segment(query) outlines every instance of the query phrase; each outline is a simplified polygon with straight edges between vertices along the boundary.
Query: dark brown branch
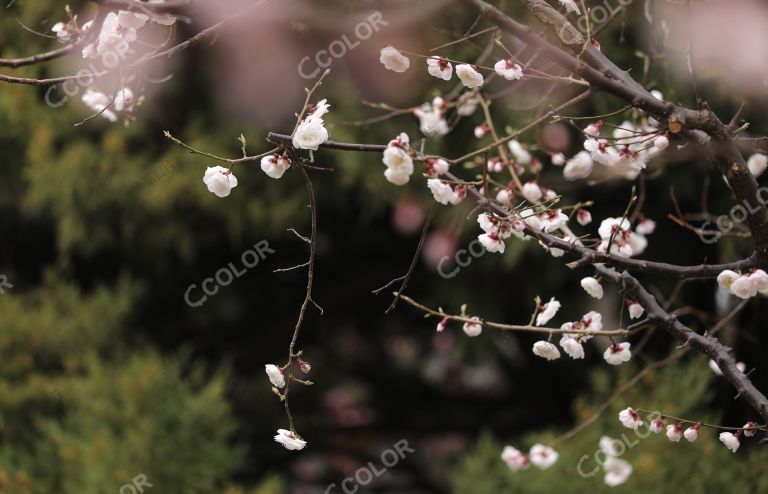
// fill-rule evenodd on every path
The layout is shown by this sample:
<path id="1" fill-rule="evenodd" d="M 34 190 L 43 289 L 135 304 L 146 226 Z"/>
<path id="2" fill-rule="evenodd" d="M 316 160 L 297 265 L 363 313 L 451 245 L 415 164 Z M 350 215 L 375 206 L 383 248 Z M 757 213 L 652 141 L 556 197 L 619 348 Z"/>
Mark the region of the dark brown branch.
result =
<path id="1" fill-rule="evenodd" d="M 527 228 L 526 233 L 540 240 L 548 245 L 579 256 L 580 260 L 568 266 L 574 268 L 590 264 L 605 263 L 623 269 L 667 276 L 682 279 L 705 278 L 713 278 L 726 269 L 746 271 L 758 265 L 752 258 L 729 263 L 719 264 L 705 264 L 690 266 L 683 266 L 666 263 L 620 257 L 611 254 L 598 252 L 592 249 L 578 245 L 540 231 Z M 387 145 L 348 143 L 328 141 L 319 147 L 350 151 L 383 152 Z M 269 141 L 291 143 L 291 136 L 269 132 L 268 137 Z M 486 198 L 473 187 L 467 190 L 477 201 L 487 202 Z M 507 211 L 498 205 L 491 203 L 491 207 L 499 215 L 505 217 L 509 215 Z M 456 182 L 463 182 L 457 177 L 449 173 L 446 177 Z"/>
<path id="2" fill-rule="evenodd" d="M 95 3 L 110 8 L 138 12 L 142 12 L 149 11 L 155 13 L 173 13 L 192 4 L 191 0 L 166 0 L 162 3 L 153 4 L 135 0 L 91 0 Z"/>
<path id="3" fill-rule="evenodd" d="M 69 44 L 62 47 L 43 53 L 36 54 L 31 56 L 10 59 L 0 58 L 0 66 L 14 68 L 41 63 L 62 57 L 72 52 L 75 48 L 80 46 L 77 44 Z"/>
<path id="4" fill-rule="evenodd" d="M 578 74 L 592 85 L 624 100 L 633 106 L 649 113 L 661 122 L 666 122 L 671 133 L 679 133 L 697 143 L 706 144 L 740 203 L 744 204 L 750 212 L 747 222 L 756 245 L 756 259 L 761 266 L 768 266 L 768 210 L 761 200 L 756 179 L 748 172 L 743 158 L 731 138 L 731 132 L 705 104 L 701 112 L 659 100 L 623 71 L 619 69 L 601 52 L 589 45 L 583 52 L 578 48 L 581 59 L 559 48 L 540 36 L 531 28 L 517 22 L 492 5 L 482 0 L 463 0 L 487 19 L 506 32 L 520 39 L 533 48 L 541 50 L 561 66 Z M 537 16 L 547 3 L 540 0 L 522 0 Z M 560 14 L 547 13 L 561 29 L 569 22 Z M 572 50 L 576 50 L 573 44 L 568 46 Z"/>
<path id="5" fill-rule="evenodd" d="M 628 296 L 633 300 L 641 304 L 646 311 L 650 319 L 684 344 L 703 353 L 716 362 L 725 377 L 737 390 L 740 396 L 744 398 L 760 415 L 764 419 L 768 422 L 768 398 L 759 391 L 744 373 L 737 368 L 736 361 L 729 353 L 729 349 L 716 338 L 710 335 L 702 335 L 695 332 L 682 323 L 662 308 L 654 297 L 641 285 L 639 281 L 627 272 L 619 272 L 611 268 L 603 266 L 597 266 L 598 270 L 604 277 L 613 281 L 622 286 Z"/>

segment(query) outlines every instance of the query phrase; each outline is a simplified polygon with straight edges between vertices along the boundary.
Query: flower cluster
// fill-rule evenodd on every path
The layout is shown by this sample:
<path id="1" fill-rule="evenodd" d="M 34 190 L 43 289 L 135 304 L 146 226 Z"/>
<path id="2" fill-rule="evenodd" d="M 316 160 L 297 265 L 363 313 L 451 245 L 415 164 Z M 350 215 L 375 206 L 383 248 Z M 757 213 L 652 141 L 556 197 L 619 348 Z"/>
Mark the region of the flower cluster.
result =
<path id="1" fill-rule="evenodd" d="M 407 71 L 410 66 L 410 59 L 392 46 L 388 46 L 380 50 L 380 62 L 388 69 L 400 73 Z M 485 81 L 477 66 L 473 64 L 461 63 L 456 66 L 455 71 L 456 75 L 464 86 L 471 89 L 483 86 Z M 442 57 L 433 56 L 426 59 L 428 73 L 435 77 L 448 81 L 452 78 L 454 70 L 450 61 Z M 523 68 L 512 59 L 497 61 L 494 66 L 494 71 L 500 76 L 507 80 L 518 80 L 523 78 Z"/>
<path id="2" fill-rule="evenodd" d="M 697 422 L 683 421 L 676 419 L 674 423 L 667 424 L 663 417 L 649 418 L 649 430 L 654 433 L 665 431 L 665 435 L 669 441 L 677 443 L 683 438 L 690 442 L 694 442 L 698 439 L 700 430 L 704 424 Z M 731 428 L 719 434 L 719 440 L 734 454 L 740 446 L 740 436 L 751 437 L 755 435 L 760 426 L 754 421 L 749 421 L 740 429 Z M 622 425 L 631 429 L 636 429 L 643 424 L 637 411 L 630 407 L 620 411 L 618 417 Z M 708 426 L 710 427 L 721 428 L 716 426 Z"/>
<path id="3" fill-rule="evenodd" d="M 600 451 L 605 455 L 605 459 L 602 465 L 604 472 L 604 483 L 609 486 L 614 487 L 625 483 L 633 472 L 633 467 L 626 461 L 620 458 L 621 450 L 619 449 L 620 441 L 607 436 L 602 436 L 599 442 Z"/>
<path id="4" fill-rule="evenodd" d="M 449 184 L 438 178 L 429 178 L 427 182 L 428 187 L 432 193 L 435 200 L 439 203 L 445 205 L 449 204 L 456 205 L 462 201 L 466 195 L 466 189 L 463 185 L 459 185 L 454 189 Z"/>
<path id="5" fill-rule="evenodd" d="M 625 218 L 608 218 L 602 221 L 598 231 L 601 241 L 598 247 L 598 252 L 607 252 L 610 244 L 610 253 L 616 255 L 623 257 L 630 257 L 639 255 L 643 253 L 647 246 L 647 240 L 645 235 L 652 233 L 655 227 L 652 221 L 644 223 L 642 221 L 633 232 L 631 229 L 631 225 L 629 220 Z"/>
<path id="6" fill-rule="evenodd" d="M 717 278 L 718 283 L 721 289 L 742 299 L 748 299 L 753 297 L 760 293 L 764 295 L 768 295 L 768 274 L 761 269 L 757 269 L 748 274 L 743 274 L 730 270 L 726 270 L 720 273 Z"/>
<path id="7" fill-rule="evenodd" d="M 118 120 L 117 113 L 125 112 L 129 118 L 136 104 L 133 92 L 130 88 L 124 87 L 116 92 L 113 97 L 91 88 L 87 89 L 81 98 L 84 104 L 111 122 L 115 122 Z"/>
<path id="8" fill-rule="evenodd" d="M 531 447 L 527 455 L 512 446 L 505 446 L 501 454 L 501 458 L 510 469 L 514 472 L 520 471 L 529 468 L 531 464 L 542 470 L 549 468 L 557 462 L 559 455 L 553 448 L 537 443 Z"/>
<path id="9" fill-rule="evenodd" d="M 618 175 L 633 181 L 646 166 L 647 162 L 669 146 L 669 138 L 663 134 L 647 119 L 643 119 L 640 123 L 636 125 L 629 121 L 624 121 L 620 126 L 616 127 L 610 137 L 601 137 L 601 132 L 604 125 L 602 121 L 595 122 L 586 127 L 583 132 L 586 137 L 583 145 L 585 150 L 579 153 L 570 160 L 564 170 L 565 179 L 572 180 L 588 177 L 592 171 L 594 161 L 609 168 Z"/>
<path id="10" fill-rule="evenodd" d="M 419 107 L 413 110 L 413 114 L 419 119 L 421 132 L 426 136 L 442 136 L 447 134 L 450 130 L 446 119 L 446 113 L 447 105 L 443 98 L 438 96 L 434 98 L 431 103 L 425 103 Z"/>
<path id="11" fill-rule="evenodd" d="M 503 253 L 505 249 L 505 245 L 503 240 L 513 234 L 521 236 L 525 226 L 523 222 L 516 218 L 509 220 L 503 219 L 492 213 L 485 212 L 478 215 L 477 221 L 481 228 L 485 233 L 479 235 L 478 239 L 486 249 L 487 251 Z"/>

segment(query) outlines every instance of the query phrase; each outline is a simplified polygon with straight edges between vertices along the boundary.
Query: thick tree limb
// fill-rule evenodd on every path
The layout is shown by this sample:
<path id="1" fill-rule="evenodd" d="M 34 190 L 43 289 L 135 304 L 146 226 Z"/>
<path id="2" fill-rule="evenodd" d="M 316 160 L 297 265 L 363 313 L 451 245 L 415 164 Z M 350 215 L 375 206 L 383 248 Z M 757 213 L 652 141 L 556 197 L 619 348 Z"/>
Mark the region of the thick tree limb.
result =
<path id="1" fill-rule="evenodd" d="M 587 47 L 587 64 L 543 39 L 530 28 L 518 23 L 484 0 L 463 0 L 491 22 L 532 46 L 542 50 L 565 68 L 573 71 L 596 87 L 604 90 L 651 114 L 658 120 L 667 123 L 670 131 L 675 134 L 684 131 L 704 131 L 711 139 L 696 132 L 688 132 L 686 136 L 699 143 L 707 142 L 711 153 L 740 203 L 745 205 L 750 214 L 746 220 L 755 242 L 755 259 L 760 266 L 768 266 L 768 210 L 760 197 L 756 180 L 749 172 L 740 153 L 732 141 L 729 129 L 704 105 L 701 112 L 659 101 L 635 81 L 627 81 L 628 75 L 611 69 L 612 63 L 601 53 Z M 768 420 L 768 400 L 736 366 L 736 362 L 728 353 L 728 349 L 713 337 L 696 334 L 665 311 L 656 300 L 631 274 L 597 264 L 597 269 L 606 277 L 622 285 L 630 296 L 642 305 L 654 321 L 679 340 L 709 356 L 719 365 L 724 375 L 747 401 L 764 419 Z M 543 12 L 545 1 L 522 0 L 534 13 Z M 550 17 L 557 18 L 549 12 Z"/>

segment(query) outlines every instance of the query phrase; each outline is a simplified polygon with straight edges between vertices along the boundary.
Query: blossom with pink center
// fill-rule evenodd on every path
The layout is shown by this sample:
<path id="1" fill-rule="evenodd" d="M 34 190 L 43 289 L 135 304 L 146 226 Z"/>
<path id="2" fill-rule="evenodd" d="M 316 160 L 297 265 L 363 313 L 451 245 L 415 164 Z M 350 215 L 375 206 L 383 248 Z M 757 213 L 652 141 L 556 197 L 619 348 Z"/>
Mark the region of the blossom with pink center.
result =
<path id="1" fill-rule="evenodd" d="M 631 408 L 627 408 L 622 410 L 618 415 L 620 422 L 626 427 L 635 430 L 643 423 L 639 416 L 635 410 Z"/>
<path id="2" fill-rule="evenodd" d="M 609 346 L 604 353 L 604 358 L 606 362 L 612 365 L 619 365 L 630 360 L 631 359 L 630 344 L 631 343 L 625 342 L 620 343 Z"/>

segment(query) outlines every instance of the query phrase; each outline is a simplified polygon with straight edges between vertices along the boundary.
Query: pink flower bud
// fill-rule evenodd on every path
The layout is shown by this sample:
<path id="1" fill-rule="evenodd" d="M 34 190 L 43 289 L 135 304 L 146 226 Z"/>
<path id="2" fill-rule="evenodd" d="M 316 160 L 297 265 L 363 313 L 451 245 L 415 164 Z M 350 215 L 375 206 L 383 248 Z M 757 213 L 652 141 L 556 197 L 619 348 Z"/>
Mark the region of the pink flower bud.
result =
<path id="1" fill-rule="evenodd" d="M 303 373 L 307 374 L 311 371 L 311 367 L 310 363 L 307 362 L 302 359 L 299 359 L 298 361 L 300 369 Z"/>

